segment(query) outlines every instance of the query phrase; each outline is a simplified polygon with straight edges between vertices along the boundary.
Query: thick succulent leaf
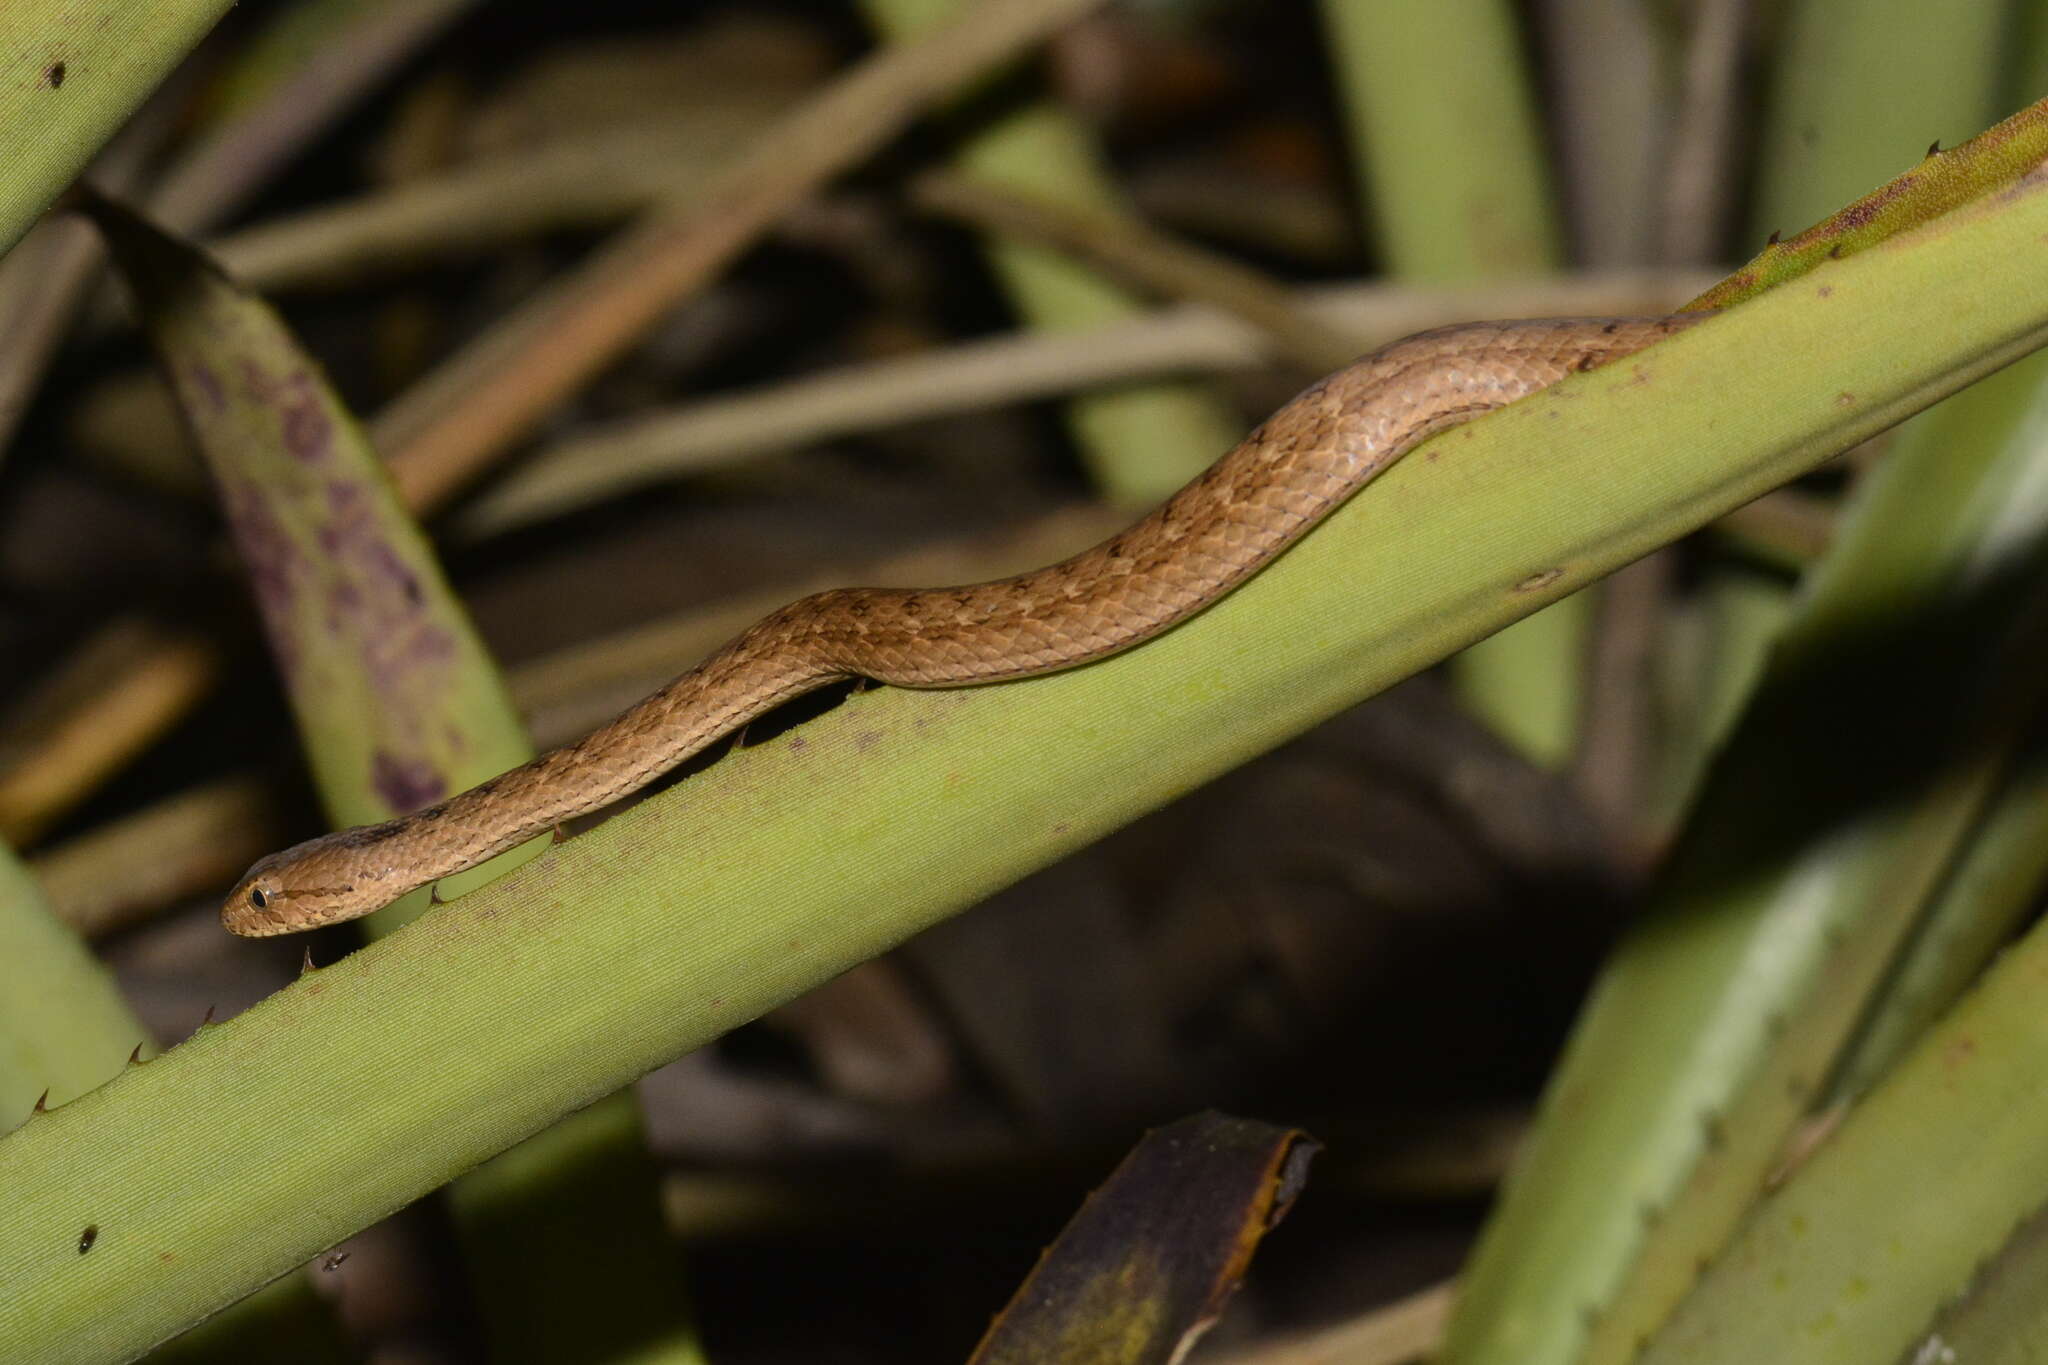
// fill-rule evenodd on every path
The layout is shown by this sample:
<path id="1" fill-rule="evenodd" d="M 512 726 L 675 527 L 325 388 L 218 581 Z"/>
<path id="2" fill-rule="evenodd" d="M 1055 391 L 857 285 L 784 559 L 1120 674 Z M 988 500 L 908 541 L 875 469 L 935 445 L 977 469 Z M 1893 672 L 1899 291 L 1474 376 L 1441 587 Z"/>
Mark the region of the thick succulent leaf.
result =
<path id="1" fill-rule="evenodd" d="M 410 812 L 523 762 L 533 752 L 494 665 L 354 418 L 269 305 L 222 274 L 202 254 L 109 203 L 95 208 L 118 267 L 136 294 L 145 327 L 218 489 L 220 505 L 240 553 L 324 803 L 336 825 L 370 823 Z M 500 869 L 487 865 L 450 882 L 450 891 L 479 883 Z M 544 843 L 505 856 L 532 856 Z"/>

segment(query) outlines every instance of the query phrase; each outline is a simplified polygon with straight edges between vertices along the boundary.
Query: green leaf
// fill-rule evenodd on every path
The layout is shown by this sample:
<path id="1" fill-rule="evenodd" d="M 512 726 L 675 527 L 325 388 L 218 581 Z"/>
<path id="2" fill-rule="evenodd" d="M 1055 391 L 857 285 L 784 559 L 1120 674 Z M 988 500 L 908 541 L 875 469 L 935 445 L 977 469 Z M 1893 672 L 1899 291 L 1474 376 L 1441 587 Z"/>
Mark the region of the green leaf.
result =
<path id="1" fill-rule="evenodd" d="M 110 974 L 75 932 L 55 918 L 33 878 L 8 849 L 0 846 L 0 1134 L 17 1126 L 40 1101 L 58 1107 L 118 1074 L 134 1052 L 153 1053 L 146 1029 L 128 1008 Z"/>
<path id="2" fill-rule="evenodd" d="M 1699 1365 L 1761 1361 L 1846 1365 L 1902 1360 L 1938 1312 L 2048 1199 L 2048 1009 L 2048 925 L 2042 925 L 2015 947 L 1760 1209 L 1641 1359 L 1641 1365 Z M 1923 1359 L 1992 1359 L 1985 1355 L 1935 1356 Z M 2025 1297 L 2040 1304 L 2038 1281 Z"/>
<path id="3" fill-rule="evenodd" d="M 233 0 L 163 0 L 145 5 L 122 0 L 11 0 L 0 7 L 0 169 L 0 254 L 13 245 L 58 194 L 228 8 Z"/>
<path id="4" fill-rule="evenodd" d="M 526 761 L 533 751 L 495 667 L 354 418 L 267 304 L 222 274 L 204 255 L 109 203 L 94 208 L 118 267 L 137 296 L 142 322 L 208 466 L 255 595 L 323 802 L 336 825 L 372 823 L 410 812 Z M 546 847 L 544 838 L 448 882 L 445 896 L 480 883 Z M 427 898 L 418 894 L 402 903 L 401 917 L 419 912 Z"/>
<path id="5" fill-rule="evenodd" d="M 1606 968 L 1546 1095 L 1544 1116 L 1475 1255 L 1449 1335 L 1447 1356 L 1466 1364 L 1626 1360 L 1690 1287 L 1698 1267 L 1721 1247 L 1819 1090 L 1930 897 L 2002 780 L 2017 733 L 1986 739 L 1954 727 L 2002 694 L 2014 585 L 2038 573 L 2039 548 L 2021 528 L 2043 516 L 2039 497 L 2023 497 L 2037 460 L 2031 437 L 2012 441 L 2014 416 L 2036 401 L 2031 376 L 2015 370 L 1965 400 L 1972 417 L 1891 460 L 1863 491 L 1858 513 L 1811 577 L 1748 715 L 1720 757 L 1644 919 Z M 1862 250 L 1895 251 L 1902 240 L 1935 238 L 1982 219 L 2048 150 L 2048 127 L 2037 104 L 1940 158 L 1925 162 L 1738 272 L 1700 303 L 1810 296 L 1826 317 L 1831 274 Z M 2027 252 L 1981 264 L 1992 277 L 2024 286 L 2033 269 Z"/>
<path id="6" fill-rule="evenodd" d="M 204 255 L 108 203 L 94 207 L 118 266 L 139 295 L 144 324 L 210 468 L 245 563 L 325 802 L 338 824 L 389 819 L 491 777 L 531 756 L 531 747 L 492 661 L 352 416 L 268 305 L 221 274 Z M 569 1343 L 586 1351 L 609 1339 L 649 1362 L 701 1360 L 676 1291 L 681 1275 L 658 1215 L 655 1175 L 646 1156 L 633 1095 L 613 1095 L 460 1183 L 450 1192 L 456 1223 L 470 1251 L 499 1359 L 558 1360 Z M 447 895 L 483 883 L 547 849 L 549 835 L 439 884 Z M 372 929 L 386 933 L 427 906 L 424 890 L 375 916 Z M 601 1252 L 576 1229 L 602 1223 Z M 593 1301 L 607 1304 L 601 1332 L 588 1318 Z M 537 1278 L 562 1293 L 521 1290 Z"/>

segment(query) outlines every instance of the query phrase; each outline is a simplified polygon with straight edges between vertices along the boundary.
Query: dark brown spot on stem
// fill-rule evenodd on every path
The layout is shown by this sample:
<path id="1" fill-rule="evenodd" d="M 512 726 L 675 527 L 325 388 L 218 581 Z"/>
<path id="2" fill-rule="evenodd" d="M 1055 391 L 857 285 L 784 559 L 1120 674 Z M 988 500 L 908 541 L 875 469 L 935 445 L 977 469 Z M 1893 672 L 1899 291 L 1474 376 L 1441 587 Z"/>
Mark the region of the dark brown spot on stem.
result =
<path id="1" fill-rule="evenodd" d="M 61 61 L 52 64 L 46 69 L 45 76 L 46 81 L 50 88 L 54 89 L 60 87 L 64 82 L 67 72 L 67 64 Z"/>

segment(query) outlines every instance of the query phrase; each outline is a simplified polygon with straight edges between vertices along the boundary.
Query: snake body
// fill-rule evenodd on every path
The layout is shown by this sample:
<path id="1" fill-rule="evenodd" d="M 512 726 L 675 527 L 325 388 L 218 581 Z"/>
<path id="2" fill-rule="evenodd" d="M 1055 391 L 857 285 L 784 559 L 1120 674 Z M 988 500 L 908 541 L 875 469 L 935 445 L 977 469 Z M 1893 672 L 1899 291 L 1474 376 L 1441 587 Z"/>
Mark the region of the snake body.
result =
<path id="1" fill-rule="evenodd" d="M 593 733 L 430 807 L 387 822 L 328 833 L 258 861 L 235 887 L 222 908 L 225 927 L 251 937 L 294 932 L 360 916 L 570 820 L 621 799 L 766 711 L 830 682 L 860 677 L 917 689 L 965 686 L 1060 671 L 1123 651 L 1192 616 L 1240 585 L 1411 448 L 1437 431 L 1536 392 L 1572 374 L 1634 353 L 1700 319 L 1694 316 L 1494 322 L 1440 329 L 1400 340 L 1313 385 L 1131 529 L 1055 565 L 996 582 L 936 590 L 838 589 L 806 597 L 772 613 L 728 645 Z"/>

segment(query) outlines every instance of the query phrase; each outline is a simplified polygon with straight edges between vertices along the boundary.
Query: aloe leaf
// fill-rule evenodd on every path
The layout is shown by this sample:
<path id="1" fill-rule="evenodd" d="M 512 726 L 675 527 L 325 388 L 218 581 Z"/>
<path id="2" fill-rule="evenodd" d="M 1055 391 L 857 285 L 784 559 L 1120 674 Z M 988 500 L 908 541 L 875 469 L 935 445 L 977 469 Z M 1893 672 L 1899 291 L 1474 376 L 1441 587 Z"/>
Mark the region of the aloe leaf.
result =
<path id="1" fill-rule="evenodd" d="M 1606 968 L 1546 1096 L 1544 1116 L 1474 1261 L 1449 1341 L 1455 1360 L 1625 1360 L 1691 1286 L 1697 1267 L 1719 1251 L 1820 1090 L 1891 962 L 2003 779 L 2042 688 L 2011 658 L 2015 589 L 2048 569 L 2048 499 L 2013 495 L 2039 479 L 2040 443 L 1980 441 L 1926 445 L 1917 459 L 1893 459 L 1872 477 L 1774 649 L 1745 718 L 1719 758 L 1644 919 Z M 2039 390 L 2035 360 L 1982 383 L 1968 398 L 2007 409 Z M 2032 525 L 2036 535 L 2001 536 L 2001 527 Z M 1998 716 L 1993 734 L 1976 731 L 1986 713 Z"/>
<path id="2" fill-rule="evenodd" d="M 1785 1365 L 1851 1365 L 1900 1359 L 1924 1341 L 1936 1313 L 2048 1200 L 2048 1014 L 2040 1006 L 2048 981 L 2048 926 L 2039 926 L 1990 970 L 1986 977 L 1761 1207 L 1642 1358 L 1642 1365 L 1770 1360 Z M 1943 1355 L 1939 1337 L 1921 1360 L 2033 1360 L 2042 1338 L 2037 1282 L 2005 1309 L 2004 1325 L 2032 1338 L 1986 1341 L 2010 1354 Z"/>
<path id="3" fill-rule="evenodd" d="M 1843 1103 L 1864 1092 L 1967 986 L 2033 910 L 2048 867 L 2048 743 L 2035 721 L 2032 735 L 2016 732 L 2010 741 L 2019 751 L 1993 803 L 1967 833 L 1904 954 L 1838 1070 L 1830 1102 Z M 2048 539 L 2048 359 L 2037 355 L 1906 425 L 1889 457 L 1893 462 L 1948 463 L 1956 450 L 1984 448 L 2000 456 L 1979 483 L 1983 529 L 1977 559 L 1993 564 L 2031 555 L 2038 564 Z"/>
<path id="4" fill-rule="evenodd" d="M 521 763 L 533 752 L 496 668 L 357 424 L 268 304 L 229 280 L 201 253 L 109 204 L 94 209 L 209 467 L 252 583 L 323 799 L 337 823 L 361 823 L 403 814 Z M 501 1359 L 540 1361 L 614 1337 L 646 1360 L 700 1361 L 688 1319 L 678 1320 L 674 1248 L 664 1234 L 633 1095 L 624 1091 L 587 1110 L 454 1186 L 450 1196 Z M 439 885 L 450 897 L 545 851 L 545 836 Z M 389 932 L 427 907 L 425 889 L 374 917 L 373 932 Z M 587 1308 L 595 1300 L 609 1305 L 595 1327 Z M 524 1289 L 535 1278 L 551 1283 L 553 1294 Z"/>
<path id="5" fill-rule="evenodd" d="M 228 279 L 202 254 L 108 203 L 94 210 L 209 469 L 250 581 L 323 803 L 336 825 L 371 823 L 404 814 L 523 762 L 533 752 L 496 669 L 357 423 L 269 306 Z M 449 895 L 503 870 L 481 868 L 450 882 Z M 409 918 L 427 903 L 423 893 L 410 897 L 397 918 Z M 504 856 L 507 865 L 541 851 L 538 842 Z"/>
<path id="6" fill-rule="evenodd" d="M 11 0 L 0 8 L 0 168 L 0 254 L 15 242 L 230 5 L 233 0 L 167 0 L 142 6 L 122 0 Z"/>
<path id="7" fill-rule="evenodd" d="M 2030 448 L 1940 441 L 1882 471 L 1810 580 L 1745 719 L 1718 760 L 1644 920 L 1605 970 L 1545 1098 L 1545 1117 L 1482 1241 L 1449 1334 L 1450 1357 L 1465 1364 L 1625 1360 L 1675 1305 L 1754 1199 L 1771 1165 L 1822 1086 L 1908 935 L 2002 779 L 2018 734 L 2002 734 L 1989 752 L 1941 747 L 1959 735 L 1945 726 L 1999 682 L 1998 639 L 2010 626 L 2010 584 L 2028 577 L 2028 547 L 2010 545 L 1989 575 L 1971 560 L 2001 521 L 2005 491 L 2027 483 Z M 1826 300 L 1825 266 L 1911 225 L 1937 233 L 2033 175 L 2048 127 L 2038 104 L 1898 178 L 1763 255 L 1697 302 L 1722 305 L 1792 289 Z M 2015 372 L 1969 403 L 2026 401 L 2030 381 Z M 2031 271 L 2023 256 L 1995 267 L 2003 278 L 2022 281 Z"/>
<path id="8" fill-rule="evenodd" d="M 2036 1365 L 2048 1352 L 2048 1298 L 2041 1289 L 2048 1281 L 2048 1213 L 2037 1212 L 2025 1222 L 1991 1262 L 1976 1271 L 1968 1294 L 1943 1308 L 1931 1329 L 1901 1352 L 1894 1365 L 2022 1365 Z"/>
<path id="9" fill-rule="evenodd" d="M 0 1134 L 17 1126 L 40 1104 L 58 1107 L 118 1074 L 134 1052 L 153 1053 L 145 1028 L 125 1004 L 110 974 L 75 933 L 52 914 L 33 878 L 10 851 L 0 847 Z"/>

